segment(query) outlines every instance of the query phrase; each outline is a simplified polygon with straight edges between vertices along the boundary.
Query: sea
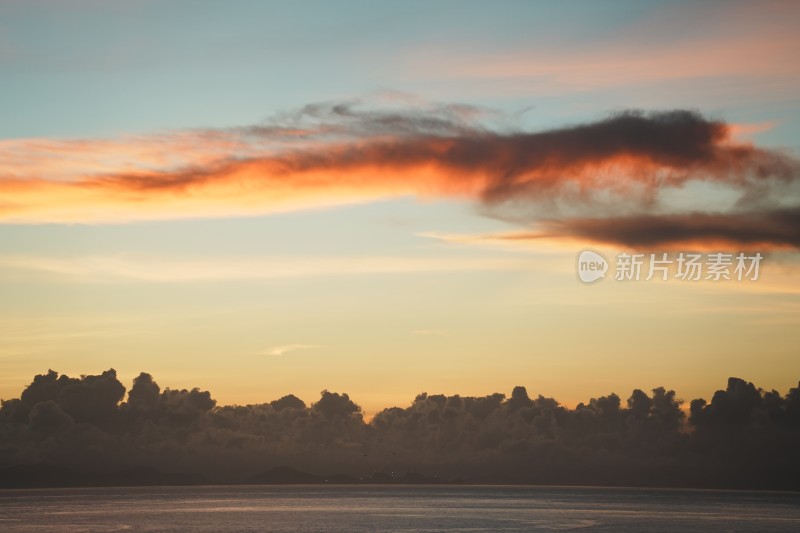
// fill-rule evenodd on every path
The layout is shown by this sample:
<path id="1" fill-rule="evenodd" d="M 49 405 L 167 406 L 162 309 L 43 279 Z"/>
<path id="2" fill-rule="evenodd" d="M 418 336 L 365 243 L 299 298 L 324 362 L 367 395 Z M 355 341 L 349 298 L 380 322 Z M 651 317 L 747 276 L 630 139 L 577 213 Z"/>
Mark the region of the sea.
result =
<path id="1" fill-rule="evenodd" d="M 695 490 L 506 486 L 375 486 L 235 486 L 145 487 L 0 490 L 0 530 L 4 532 L 188 532 L 461 532 L 485 531 L 678 532 L 800 532 L 800 493 Z"/>

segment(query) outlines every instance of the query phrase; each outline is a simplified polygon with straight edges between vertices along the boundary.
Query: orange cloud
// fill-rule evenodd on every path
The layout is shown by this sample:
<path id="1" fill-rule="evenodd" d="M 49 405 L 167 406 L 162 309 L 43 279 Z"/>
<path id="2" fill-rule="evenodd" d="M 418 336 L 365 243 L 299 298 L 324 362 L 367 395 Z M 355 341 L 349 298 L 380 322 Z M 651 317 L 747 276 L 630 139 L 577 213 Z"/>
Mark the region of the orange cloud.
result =
<path id="1" fill-rule="evenodd" d="M 467 110 L 448 107 L 438 114 L 363 111 L 345 103 L 307 111 L 320 120 L 298 142 L 295 128 L 263 126 L 230 130 L 189 132 L 143 139 L 127 144 L 122 141 L 77 141 L 73 144 L 51 141 L 7 143 L 0 180 L 3 196 L 0 217 L 7 222 L 86 222 L 254 214 L 366 201 L 393 196 L 458 197 L 479 201 L 498 216 L 520 219 L 520 214 L 559 201 L 582 207 L 589 214 L 602 197 L 641 211 L 654 202 L 662 190 L 679 188 L 691 180 L 716 182 L 762 202 L 796 185 L 798 162 L 783 154 L 732 140 L 730 125 L 691 112 L 621 113 L 597 122 L 539 132 L 496 132 L 466 122 Z M 53 161 L 66 160 L 62 168 Z"/>

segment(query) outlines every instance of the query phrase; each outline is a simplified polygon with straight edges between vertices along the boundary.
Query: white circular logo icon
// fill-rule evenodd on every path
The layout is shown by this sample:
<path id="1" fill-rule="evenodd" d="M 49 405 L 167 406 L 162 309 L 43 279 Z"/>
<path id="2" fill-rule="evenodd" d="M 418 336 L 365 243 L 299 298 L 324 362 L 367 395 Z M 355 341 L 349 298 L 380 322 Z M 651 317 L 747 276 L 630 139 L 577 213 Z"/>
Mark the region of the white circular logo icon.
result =
<path id="1" fill-rule="evenodd" d="M 600 254 L 592 250 L 583 250 L 578 255 L 576 265 L 577 275 L 581 282 L 588 284 L 593 283 L 605 278 L 607 272 L 609 267 L 608 261 Z"/>

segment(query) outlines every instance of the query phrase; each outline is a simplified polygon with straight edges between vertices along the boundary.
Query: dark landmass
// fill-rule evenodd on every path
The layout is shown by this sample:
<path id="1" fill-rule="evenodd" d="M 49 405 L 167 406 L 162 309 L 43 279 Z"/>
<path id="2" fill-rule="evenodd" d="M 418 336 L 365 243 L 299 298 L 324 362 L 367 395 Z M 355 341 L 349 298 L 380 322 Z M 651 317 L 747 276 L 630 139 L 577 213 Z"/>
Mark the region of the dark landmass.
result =
<path id="1" fill-rule="evenodd" d="M 409 472 L 402 475 L 392 473 L 376 472 L 356 478 L 347 474 L 337 474 L 328 476 L 311 474 L 294 469 L 290 467 L 283 466 L 273 468 L 246 480 L 243 484 L 370 484 L 442 484 L 457 483 L 461 481 L 448 481 L 442 480 L 435 476 L 429 477 L 413 472 Z"/>
<path id="2" fill-rule="evenodd" d="M 0 406 L 0 487 L 234 484 L 343 484 L 440 483 L 562 485 L 783 490 L 800 490 L 800 387 L 781 392 L 762 389 L 742 379 L 732 378 L 708 400 L 697 398 L 687 408 L 675 392 L 659 386 L 648 393 L 637 388 L 624 400 L 614 392 L 568 408 L 551 397 L 530 397 L 525 387 L 515 387 L 510 396 L 498 393 L 480 397 L 419 394 L 408 406 L 384 409 L 367 422 L 360 408 L 347 394 L 323 391 L 319 400 L 310 406 L 292 394 L 267 403 L 242 406 L 218 406 L 208 391 L 161 389 L 149 374 L 140 374 L 128 394 L 114 371 L 74 378 L 51 371 L 36 377 L 17 399 L 4 400 Z"/>
<path id="3" fill-rule="evenodd" d="M 229 482 L 211 479 L 198 474 L 167 473 L 145 466 L 108 473 L 80 471 L 43 463 L 37 463 L 0 469 L 0 489 L 92 487 L 179 486 L 220 485 L 455 485 L 486 485 L 595 486 L 604 487 L 613 486 L 667 488 L 683 488 L 749 490 L 773 490 L 798 491 L 796 481 L 787 474 L 781 483 L 762 484 L 758 482 L 759 477 L 742 481 L 740 474 L 717 472 L 717 478 L 708 480 L 697 477 L 676 476 L 656 478 L 671 480 L 655 486 L 646 479 L 628 479 L 628 483 L 587 483 L 571 482 L 561 477 L 555 478 L 552 482 L 546 478 L 524 480 L 519 477 L 487 477 L 479 479 L 466 480 L 459 478 L 447 479 L 410 472 L 404 474 L 377 472 L 358 477 L 346 474 L 318 475 L 302 471 L 286 466 L 274 467 L 254 476 L 235 482 Z"/>
<path id="4" fill-rule="evenodd" d="M 402 476 L 378 472 L 357 478 L 346 474 L 317 475 L 297 470 L 287 466 L 275 467 L 237 483 L 225 483 L 209 479 L 197 474 L 167 473 L 145 466 L 109 473 L 102 473 L 78 471 L 45 463 L 37 463 L 0 469 L 0 488 L 11 489 L 122 486 L 188 486 L 218 484 L 241 485 L 308 485 L 327 484 L 331 485 L 382 484 L 442 484 L 459 483 L 460 481 L 443 481 L 436 477 L 428 477 L 413 473 L 408 473 Z"/>
<path id="5" fill-rule="evenodd" d="M 75 470 L 45 463 L 21 465 L 0 469 L 0 488 L 48 488 L 114 486 L 165 486 L 202 485 L 212 483 L 207 478 L 199 474 L 166 473 L 147 466 L 131 468 L 109 473 L 100 473 Z"/>
<path id="6" fill-rule="evenodd" d="M 321 484 L 326 482 L 328 478 L 304 472 L 299 471 L 289 467 L 275 467 L 252 477 L 246 480 L 244 484 Z M 341 481 L 345 483 L 354 483 L 358 480 L 349 476 L 343 475 Z"/>

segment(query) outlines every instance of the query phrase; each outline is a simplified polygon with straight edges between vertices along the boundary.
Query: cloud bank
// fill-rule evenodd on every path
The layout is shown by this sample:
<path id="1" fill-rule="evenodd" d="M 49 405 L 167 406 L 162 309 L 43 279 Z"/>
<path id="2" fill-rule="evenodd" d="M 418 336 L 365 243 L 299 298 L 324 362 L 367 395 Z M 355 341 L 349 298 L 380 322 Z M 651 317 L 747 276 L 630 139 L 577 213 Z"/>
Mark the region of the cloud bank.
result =
<path id="1" fill-rule="evenodd" d="M 793 212 L 800 201 L 798 180 L 800 165 L 792 156 L 733 139 L 734 126 L 689 110 L 653 112 L 624 111 L 594 122 L 532 132 L 512 128 L 504 117 L 489 110 L 465 105 L 415 103 L 380 107 L 356 100 L 312 105 L 275 117 L 266 123 L 238 128 L 176 132 L 117 141 L 10 140 L 0 142 L 0 188 L 3 192 L 0 219 L 6 222 L 95 222 L 201 216 L 207 217 L 266 213 L 374 200 L 387 197 L 460 198 L 478 203 L 484 213 L 535 228 L 540 224 L 552 235 L 577 236 L 588 240 L 657 243 L 661 240 L 739 238 L 742 217 L 756 221 L 758 241 L 767 246 L 796 247 L 796 238 L 779 226 L 783 211 Z M 679 191 L 699 182 L 721 188 L 739 199 L 724 210 L 691 217 L 662 198 L 665 191 Z M 662 217 L 649 223 L 654 237 L 626 235 L 615 226 L 629 227 L 651 213 Z M 605 228 L 585 229 L 597 223 Z"/>
<path id="2" fill-rule="evenodd" d="M 614 393 L 568 408 L 551 398 L 530 395 L 523 386 L 515 387 L 508 397 L 501 393 L 480 397 L 420 393 L 409 406 L 384 409 L 367 424 L 359 406 L 346 394 L 323 391 L 318 401 L 309 405 L 292 394 L 268 403 L 240 406 L 219 406 L 208 391 L 161 389 L 149 374 L 139 374 L 128 393 L 112 369 L 99 374 L 74 378 L 51 371 L 35 377 L 18 399 L 4 400 L 0 409 L 0 468 L 40 462 L 83 470 L 99 471 L 146 466 L 173 472 L 201 474 L 218 481 L 242 481 L 270 467 L 285 465 L 316 473 L 347 473 L 357 478 L 377 472 L 411 473 L 480 482 L 642 485 L 799 489 L 800 471 L 800 386 L 785 393 L 765 391 L 742 379 L 730 378 L 725 388 L 714 393 L 710 400 L 696 399 L 689 403 L 688 416 L 675 392 L 661 387 L 648 392 L 636 389 L 625 399 Z"/>

